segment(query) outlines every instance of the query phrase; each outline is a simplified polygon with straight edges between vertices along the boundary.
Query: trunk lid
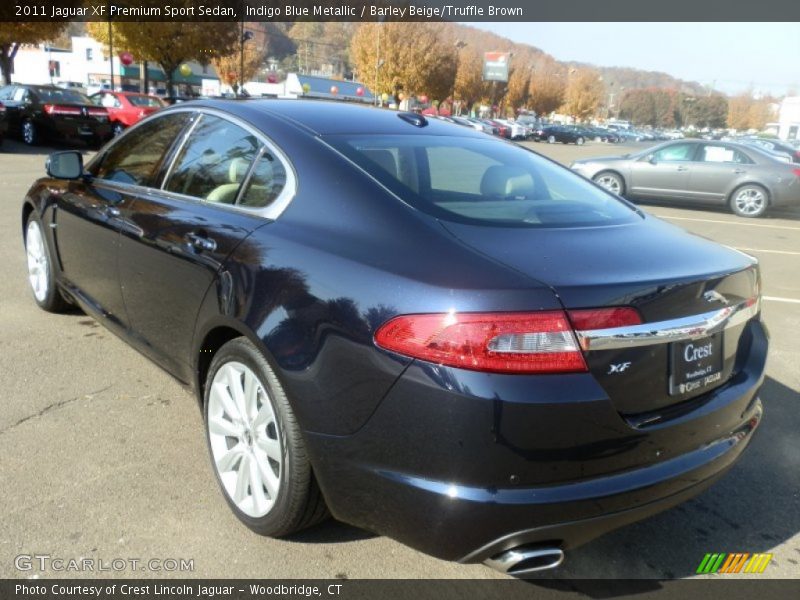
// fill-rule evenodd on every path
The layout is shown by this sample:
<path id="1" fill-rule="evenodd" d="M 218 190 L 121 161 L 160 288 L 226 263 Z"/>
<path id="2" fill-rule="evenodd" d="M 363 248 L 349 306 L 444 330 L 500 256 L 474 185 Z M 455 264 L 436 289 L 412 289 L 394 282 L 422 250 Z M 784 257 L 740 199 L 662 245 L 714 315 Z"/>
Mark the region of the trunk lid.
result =
<path id="1" fill-rule="evenodd" d="M 550 285 L 567 310 L 629 305 L 639 310 L 644 324 L 657 324 L 657 329 L 697 322 L 696 316 L 716 314 L 721 317 L 758 295 L 758 271 L 754 259 L 646 215 L 640 222 L 615 226 L 578 228 L 491 228 L 445 222 L 444 227 L 466 244 L 532 278 Z M 585 354 L 589 369 L 611 398 L 619 412 L 627 416 L 640 415 L 691 399 L 723 384 L 733 374 L 742 333 L 746 325 L 740 312 L 736 320 L 741 322 L 716 333 L 676 342 L 667 337 L 652 336 L 649 342 L 633 345 L 621 342 L 614 347 L 590 346 Z M 747 315 L 757 312 L 757 305 L 746 308 Z"/>

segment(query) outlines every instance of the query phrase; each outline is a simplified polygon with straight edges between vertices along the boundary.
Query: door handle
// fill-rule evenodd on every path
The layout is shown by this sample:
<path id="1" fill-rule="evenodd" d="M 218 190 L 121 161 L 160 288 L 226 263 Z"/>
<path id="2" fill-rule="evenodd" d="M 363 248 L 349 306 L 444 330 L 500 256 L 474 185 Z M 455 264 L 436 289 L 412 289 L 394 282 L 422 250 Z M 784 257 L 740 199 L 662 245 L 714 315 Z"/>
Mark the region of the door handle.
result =
<path id="1" fill-rule="evenodd" d="M 121 212 L 118 208 L 111 206 L 109 206 L 105 208 L 105 213 L 110 217 L 115 218 L 120 216 Z"/>
<path id="2" fill-rule="evenodd" d="M 681 172 L 683 171 L 687 171 L 688 169 L 688 167 L 682 166 L 678 166 L 677 169 L 677 171 Z"/>
<path id="3" fill-rule="evenodd" d="M 734 169 L 733 172 L 735 174 L 745 174 L 747 171 L 743 169 Z"/>
<path id="4" fill-rule="evenodd" d="M 205 251 L 212 252 L 216 250 L 217 246 L 215 240 L 193 232 L 186 234 L 185 238 L 190 245 L 199 251 Z"/>

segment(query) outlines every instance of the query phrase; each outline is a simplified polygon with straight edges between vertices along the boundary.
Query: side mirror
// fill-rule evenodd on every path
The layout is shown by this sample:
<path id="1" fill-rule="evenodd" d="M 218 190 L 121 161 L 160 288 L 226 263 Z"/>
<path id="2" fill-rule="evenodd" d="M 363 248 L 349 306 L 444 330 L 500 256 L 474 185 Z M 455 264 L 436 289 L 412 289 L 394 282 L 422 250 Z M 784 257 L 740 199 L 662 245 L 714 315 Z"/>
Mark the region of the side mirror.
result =
<path id="1" fill-rule="evenodd" d="M 84 174 L 82 156 L 80 152 L 76 151 L 63 151 L 50 154 L 46 162 L 46 171 L 49 176 L 54 178 L 61 179 L 73 180 L 81 178 Z"/>
<path id="2" fill-rule="evenodd" d="M 654 154 L 650 154 L 645 157 L 645 160 L 649 163 L 653 165 L 657 164 L 657 161 Z"/>

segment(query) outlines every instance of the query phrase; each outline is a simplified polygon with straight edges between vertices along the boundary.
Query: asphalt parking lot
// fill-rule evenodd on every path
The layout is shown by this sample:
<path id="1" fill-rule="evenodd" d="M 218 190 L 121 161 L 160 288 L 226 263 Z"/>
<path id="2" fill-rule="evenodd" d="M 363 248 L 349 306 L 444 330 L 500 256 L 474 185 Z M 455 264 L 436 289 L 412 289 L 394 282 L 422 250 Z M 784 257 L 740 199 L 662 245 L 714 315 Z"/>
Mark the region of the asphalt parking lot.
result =
<path id="1" fill-rule="evenodd" d="M 149 361 L 83 314 L 50 315 L 37 308 L 28 289 L 20 223 L 20 202 L 31 182 L 42 174 L 47 148 L 30 150 L 8 139 L 0 150 L 0 393 L 3 400 L 0 425 L 0 577 L 97 576 L 90 573 L 18 571 L 14 557 L 35 554 L 64 558 L 127 559 L 192 559 L 195 570 L 189 572 L 141 571 L 106 572 L 98 575 L 137 576 L 300 578 L 502 578 L 500 574 L 480 565 L 457 565 L 430 558 L 389 539 L 333 521 L 286 540 L 263 539 L 239 524 L 224 502 L 209 467 L 199 410 L 191 394 Z M 764 318 L 773 336 L 768 375 L 762 394 L 766 412 L 761 429 L 746 455 L 724 479 L 699 497 L 675 509 L 610 534 L 568 554 L 563 566 L 541 578 L 690 578 L 706 552 L 771 552 L 775 556 L 761 577 L 800 577 L 800 342 L 795 332 L 800 331 L 800 209 L 755 220 L 740 219 L 723 210 L 647 205 L 642 208 L 677 225 L 758 257 L 763 267 Z M 590 143 L 582 147 L 528 143 L 534 149 L 567 164 L 575 158 L 630 152 L 630 147 Z"/>

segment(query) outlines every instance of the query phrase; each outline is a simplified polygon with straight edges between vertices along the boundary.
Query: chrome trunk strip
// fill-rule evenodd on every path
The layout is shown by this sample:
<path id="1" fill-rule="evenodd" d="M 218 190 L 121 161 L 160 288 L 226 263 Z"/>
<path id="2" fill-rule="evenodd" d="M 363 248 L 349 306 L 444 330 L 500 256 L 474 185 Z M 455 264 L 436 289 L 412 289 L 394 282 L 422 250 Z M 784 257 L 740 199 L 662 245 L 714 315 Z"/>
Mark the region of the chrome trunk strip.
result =
<path id="1" fill-rule="evenodd" d="M 576 334 L 582 349 L 586 351 L 621 349 L 702 338 L 744 323 L 758 314 L 760 307 L 760 298 L 753 303 L 744 302 L 701 314 L 658 322 L 615 328 L 577 331 Z"/>

